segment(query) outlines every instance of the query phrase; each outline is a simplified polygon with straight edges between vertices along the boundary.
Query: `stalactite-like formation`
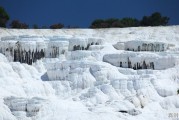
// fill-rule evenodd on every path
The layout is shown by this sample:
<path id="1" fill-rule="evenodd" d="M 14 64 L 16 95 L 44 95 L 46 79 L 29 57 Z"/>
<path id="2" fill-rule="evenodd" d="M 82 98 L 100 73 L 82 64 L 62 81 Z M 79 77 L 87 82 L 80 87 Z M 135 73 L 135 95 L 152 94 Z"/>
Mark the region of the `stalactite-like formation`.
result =
<path id="1" fill-rule="evenodd" d="M 168 49 L 168 45 L 167 43 L 159 42 L 140 41 L 127 41 L 129 42 L 124 42 L 124 47 L 126 51 L 134 51 L 133 53 L 135 54 L 141 51 L 158 52 L 164 51 Z M 149 61 L 151 60 L 147 60 L 147 62 L 144 60 L 140 58 L 139 58 L 138 62 L 136 62 L 136 58 L 133 62 L 132 60 L 133 60 L 134 57 L 131 56 L 132 58 L 131 57 L 132 61 L 131 59 L 130 61 L 130 55 L 126 55 L 126 57 L 121 56 L 118 58 L 120 59 L 118 63 L 117 61 L 117 66 L 119 66 L 125 68 L 131 68 L 135 70 L 142 69 L 155 69 L 154 66 L 154 61 L 152 58 L 150 63 Z M 126 59 L 127 56 L 127 61 Z M 122 59 L 120 58 L 122 57 Z M 108 62 L 110 62 L 109 60 Z"/>
<path id="2" fill-rule="evenodd" d="M 128 68 L 132 68 L 131 62 L 128 57 Z"/>
<path id="3" fill-rule="evenodd" d="M 17 62 L 26 63 L 30 65 L 34 62 L 35 62 L 39 59 L 43 58 L 45 53 L 44 54 L 44 49 L 38 50 L 36 49 L 34 53 L 34 49 L 32 52 L 29 48 L 29 50 L 23 50 L 18 42 L 17 44 L 16 42 L 16 48 L 13 50 L 11 51 L 14 51 L 13 56 L 14 60 L 12 61 Z"/>
<path id="4" fill-rule="evenodd" d="M 59 47 L 53 46 L 52 47 L 50 53 L 50 58 L 57 58 L 59 55 Z"/>
<path id="5" fill-rule="evenodd" d="M 120 62 L 120 67 L 124 67 L 122 65 L 122 62 Z"/>
<path id="6" fill-rule="evenodd" d="M 60 41 L 50 41 L 47 46 L 47 48 L 45 48 L 45 54 L 43 54 L 45 55 L 41 54 L 47 58 L 58 58 L 61 54 L 65 54 L 65 51 L 69 50 L 68 49 L 69 42 L 68 44 L 68 42 Z"/>
<path id="7" fill-rule="evenodd" d="M 2 47 L 1 45 L 1 50 L 0 52 L 4 54 L 10 61 L 25 63 L 29 64 L 30 65 L 34 62 L 35 62 L 39 59 L 43 58 L 45 55 L 44 48 L 40 49 L 39 48 L 35 50 L 33 49 L 34 45 L 31 49 L 31 46 L 23 46 L 25 42 L 22 43 L 18 41 L 16 43 L 13 41 L 9 42 L 3 41 L 1 41 Z M 10 59 L 11 58 L 13 59 Z"/>
<path id="8" fill-rule="evenodd" d="M 8 60 L 12 62 L 12 61 L 17 62 L 26 63 L 30 65 L 40 59 L 45 57 L 48 58 L 58 58 L 61 54 L 65 54 L 65 51 L 68 50 L 69 43 L 70 42 L 59 39 L 61 40 L 56 40 L 46 39 L 42 37 L 34 36 L 18 36 L 14 38 L 10 37 L 5 37 L 1 38 L 0 45 L 0 53 L 4 54 L 7 58 Z M 83 47 L 82 49 L 84 49 Z"/>
<path id="9" fill-rule="evenodd" d="M 153 42 L 153 43 L 146 41 L 148 42 L 144 41 L 127 41 L 129 42 L 125 42 L 125 50 L 132 51 L 150 51 L 157 52 L 164 51 L 168 48 L 168 44 L 160 42 Z"/>
<path id="10" fill-rule="evenodd" d="M 91 45 L 99 45 L 99 43 L 97 42 L 95 43 L 94 42 L 87 44 L 87 46 L 86 47 L 78 45 L 74 45 L 73 47 L 73 51 L 80 50 L 88 50 Z"/>
<path id="11" fill-rule="evenodd" d="M 154 69 L 154 63 L 152 62 L 146 63 L 145 60 L 141 63 L 142 62 L 133 63 L 133 65 L 131 61 L 128 57 L 127 66 L 127 68 L 131 68 L 135 70 L 142 69 Z M 125 68 L 126 67 L 122 65 L 126 63 L 127 62 L 124 62 L 120 61 L 119 63 L 121 64 L 118 66 L 123 67 Z"/>

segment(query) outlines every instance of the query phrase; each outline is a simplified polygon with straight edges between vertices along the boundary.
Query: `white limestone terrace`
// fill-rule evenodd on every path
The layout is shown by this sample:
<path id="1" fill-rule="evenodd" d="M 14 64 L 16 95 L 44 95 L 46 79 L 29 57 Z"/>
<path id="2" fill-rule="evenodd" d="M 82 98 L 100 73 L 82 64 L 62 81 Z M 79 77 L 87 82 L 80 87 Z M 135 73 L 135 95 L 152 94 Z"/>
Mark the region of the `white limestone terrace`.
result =
<path id="1" fill-rule="evenodd" d="M 7 56 L 8 60 L 11 61 L 18 61 L 24 63 L 32 64 L 32 62 L 35 62 L 37 58 L 38 59 L 42 58 L 44 55 L 44 50 L 46 49 L 46 45 L 44 41 L 46 40 L 48 40 L 42 37 L 34 36 L 29 36 L 25 35 L 23 36 L 17 36 L 9 37 L 11 36 L 3 37 L 1 38 L 0 45 L 0 52 Z"/>
<path id="2" fill-rule="evenodd" d="M 63 54 L 68 51 L 69 42 L 67 41 L 52 40 L 49 40 L 51 41 L 47 43 L 47 48 L 45 50 L 45 57 L 48 58 L 55 58 L 59 57 L 60 54 Z"/>
<path id="3" fill-rule="evenodd" d="M 46 104 L 47 102 L 47 100 L 40 98 L 35 97 L 31 99 L 24 98 L 18 97 L 9 97 L 4 99 L 4 103 L 8 106 L 14 115 L 17 116 L 18 119 L 28 119 L 28 117 L 32 117 L 37 115 L 40 110 L 41 108 L 42 110 L 43 104 Z"/>
<path id="4" fill-rule="evenodd" d="M 70 51 L 81 50 L 88 50 L 91 45 L 101 45 L 102 44 L 104 40 L 101 38 L 93 38 L 95 37 L 91 38 L 93 37 L 89 38 L 84 38 L 80 37 L 82 38 L 74 38 L 70 39 L 69 49 Z"/>
<path id="5" fill-rule="evenodd" d="M 160 42 L 154 42 L 146 41 L 138 40 L 134 40 L 132 41 L 128 41 L 124 43 L 125 45 L 125 50 L 132 51 L 154 51 L 158 52 L 162 51 L 166 51 L 169 47 L 168 43 Z"/>
<path id="6" fill-rule="evenodd" d="M 83 37 L 79 38 L 75 37 L 76 38 L 72 38 L 68 36 L 50 36 L 52 37 L 32 36 L 25 35 L 21 36 L 16 36 L 10 37 L 12 36 L 2 37 L 0 43 L 1 43 L 0 48 L 0 52 L 7 56 L 10 61 L 18 61 L 24 63 L 32 64 L 34 62 L 38 59 L 45 58 L 43 57 L 50 58 L 58 58 L 61 54 L 65 54 L 65 52 L 79 50 L 88 50 L 93 45 L 98 45 L 102 44 L 103 40 L 100 38 L 81 38 Z M 98 49 L 97 47 L 94 48 Z"/>
<path id="7" fill-rule="evenodd" d="M 115 66 L 119 67 L 136 69 L 152 69 L 161 70 L 174 67 L 174 66 L 179 64 L 179 57 L 175 55 L 169 54 L 152 53 L 142 52 L 137 52 L 139 53 L 133 52 L 123 52 L 125 53 L 117 54 L 110 54 L 104 55 L 103 61 L 106 62 L 107 62 Z"/>
<path id="8" fill-rule="evenodd" d="M 36 62 L 37 59 L 40 59 L 46 57 L 46 58 L 50 57 L 51 58 L 55 58 L 59 56 L 60 54 L 64 54 L 65 50 L 68 50 L 68 41 L 65 41 L 66 38 L 58 38 L 54 36 L 53 38 L 45 38 L 41 36 L 31 36 L 25 35 L 23 36 L 17 36 L 9 37 L 11 36 L 3 37 L 1 38 L 0 45 L 0 52 L 7 56 L 8 60 L 11 61 L 18 61 L 24 63 L 33 64 L 31 63 Z"/>
<path id="9" fill-rule="evenodd" d="M 179 26 L 169 26 L 163 27 L 159 27 L 116 28 L 104 29 L 62 29 L 58 30 L 42 29 L 6 29 L 0 28 L 0 46 L 1 44 L 0 62 L 0 120 L 85 120 L 152 120 L 169 120 L 169 113 L 179 113 L 179 99 L 178 95 L 179 85 L 179 67 L 178 63 L 179 51 Z M 142 49 L 143 44 L 164 45 L 164 47 L 157 47 L 157 50 L 145 49 L 138 51 L 138 45 Z M 131 52 L 124 48 L 127 43 L 131 43 Z"/>

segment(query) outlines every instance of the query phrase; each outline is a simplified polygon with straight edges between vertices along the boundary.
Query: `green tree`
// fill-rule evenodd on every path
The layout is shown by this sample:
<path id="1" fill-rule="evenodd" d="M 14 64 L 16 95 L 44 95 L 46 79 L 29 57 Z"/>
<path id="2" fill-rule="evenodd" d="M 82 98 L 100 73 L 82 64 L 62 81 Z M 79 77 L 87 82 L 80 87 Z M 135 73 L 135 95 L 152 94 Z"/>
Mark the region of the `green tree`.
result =
<path id="1" fill-rule="evenodd" d="M 169 17 L 164 16 L 160 16 L 162 15 L 158 12 L 153 13 L 151 16 L 145 16 L 140 20 L 133 18 L 128 17 L 120 19 L 115 18 L 111 18 L 104 20 L 106 19 L 97 19 L 92 22 L 90 26 L 90 28 L 105 28 L 118 27 L 122 28 L 123 27 L 130 27 L 147 26 L 152 26 L 167 25 L 169 21 Z"/>
<path id="2" fill-rule="evenodd" d="M 152 22 L 151 26 L 156 26 L 163 25 L 167 25 L 167 24 L 169 20 L 169 18 L 167 17 L 162 17 L 160 13 L 156 12 L 154 13 L 150 16 L 151 20 L 151 24 Z"/>
<path id="3" fill-rule="evenodd" d="M 22 29 L 26 29 L 30 27 L 25 23 L 21 23 L 21 22 L 17 20 L 13 20 L 10 25 L 12 29 L 13 28 Z"/>
<path id="4" fill-rule="evenodd" d="M 64 27 L 64 25 L 60 23 L 56 24 L 54 24 L 49 27 L 52 29 L 60 29 Z"/>
<path id="5" fill-rule="evenodd" d="M 141 26 L 158 26 L 163 25 L 163 26 L 167 25 L 169 21 L 169 17 L 164 16 L 163 18 L 162 15 L 158 12 L 153 13 L 151 16 L 144 16 L 140 23 L 141 23 Z"/>
<path id="6" fill-rule="evenodd" d="M 33 27 L 34 29 L 38 29 L 39 28 L 37 24 L 34 24 Z"/>
<path id="7" fill-rule="evenodd" d="M 112 23 L 116 23 L 119 22 L 119 19 L 113 18 L 108 18 L 110 19 L 106 19 L 105 22 L 109 24 L 109 27 L 113 27 L 114 24 Z"/>
<path id="8" fill-rule="evenodd" d="M 124 28 L 125 27 L 135 27 L 139 26 L 140 22 L 136 19 L 132 18 L 124 18 L 120 21 Z"/>
<path id="9" fill-rule="evenodd" d="M 101 28 L 103 26 L 101 25 L 105 23 L 106 22 L 102 19 L 98 19 L 94 20 L 91 24 L 90 28 Z"/>
<path id="10" fill-rule="evenodd" d="M 139 20 L 132 18 L 123 18 L 122 20 L 115 18 L 112 18 L 104 20 L 102 19 L 97 19 L 93 21 L 90 27 L 93 28 L 109 28 L 113 27 L 111 28 L 116 27 L 135 27 L 139 26 L 139 22 L 140 24 Z"/>
<path id="11" fill-rule="evenodd" d="M 113 22 L 111 26 L 111 27 L 122 28 L 125 26 L 120 22 L 122 21 L 119 20 L 114 22 Z"/>
<path id="12" fill-rule="evenodd" d="M 0 6 L 0 27 L 6 27 L 6 24 L 10 18 L 9 17 L 9 16 L 3 7 Z"/>
<path id="13" fill-rule="evenodd" d="M 140 22 L 140 25 L 143 26 L 149 26 L 150 24 L 150 20 L 148 16 L 144 16 Z"/>

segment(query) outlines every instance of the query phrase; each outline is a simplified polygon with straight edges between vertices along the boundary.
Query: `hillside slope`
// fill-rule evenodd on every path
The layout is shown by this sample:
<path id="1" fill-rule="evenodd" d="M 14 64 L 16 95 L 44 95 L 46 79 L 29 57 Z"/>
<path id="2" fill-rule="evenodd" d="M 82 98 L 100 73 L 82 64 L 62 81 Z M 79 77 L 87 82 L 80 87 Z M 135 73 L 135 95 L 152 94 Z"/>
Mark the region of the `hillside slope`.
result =
<path id="1" fill-rule="evenodd" d="M 179 98 L 178 94 L 179 86 L 179 26 L 169 26 L 165 27 L 149 27 L 127 28 L 95 29 L 63 29 L 57 30 L 43 29 L 26 29 L 22 30 L 14 29 L 4 29 L 0 28 L 0 115 L 0 120 L 85 120 L 136 120 L 166 120 L 179 118 L 175 115 L 179 114 Z"/>

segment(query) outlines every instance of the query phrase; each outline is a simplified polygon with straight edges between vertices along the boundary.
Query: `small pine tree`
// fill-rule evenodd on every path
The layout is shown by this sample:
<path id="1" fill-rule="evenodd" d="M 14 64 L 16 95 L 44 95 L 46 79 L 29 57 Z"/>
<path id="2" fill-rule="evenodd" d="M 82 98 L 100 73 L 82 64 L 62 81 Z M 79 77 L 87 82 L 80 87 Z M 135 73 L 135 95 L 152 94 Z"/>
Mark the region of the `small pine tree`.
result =
<path id="1" fill-rule="evenodd" d="M 0 6 L 0 27 L 6 27 L 6 24 L 10 18 L 9 17 L 9 16 L 3 7 Z"/>
<path id="2" fill-rule="evenodd" d="M 169 21 L 169 17 L 164 16 L 163 18 L 162 15 L 158 12 L 156 12 L 154 13 L 150 16 L 144 16 L 142 20 L 141 21 L 141 25 L 144 26 L 158 26 L 163 25 L 163 26 L 167 25 Z"/>
<path id="3" fill-rule="evenodd" d="M 10 25 L 11 27 L 11 28 L 24 29 L 28 29 L 30 27 L 25 23 L 21 23 L 21 22 L 17 20 L 13 20 Z"/>

